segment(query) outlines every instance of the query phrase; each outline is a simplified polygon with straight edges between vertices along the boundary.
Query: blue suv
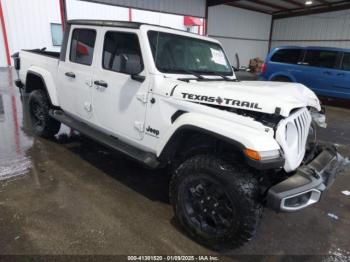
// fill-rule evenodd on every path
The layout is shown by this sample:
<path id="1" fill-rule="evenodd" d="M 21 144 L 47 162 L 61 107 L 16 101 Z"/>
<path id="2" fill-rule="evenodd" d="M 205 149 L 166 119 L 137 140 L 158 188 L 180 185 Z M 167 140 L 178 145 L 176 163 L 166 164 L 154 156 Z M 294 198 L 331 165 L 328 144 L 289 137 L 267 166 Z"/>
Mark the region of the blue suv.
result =
<path id="1" fill-rule="evenodd" d="M 314 91 L 318 96 L 345 99 L 350 99 L 350 49 L 331 48 L 319 47 L 308 47 L 286 46 L 276 48 L 269 53 L 263 66 L 261 75 L 262 79 L 271 81 L 292 82 L 302 83 Z"/>

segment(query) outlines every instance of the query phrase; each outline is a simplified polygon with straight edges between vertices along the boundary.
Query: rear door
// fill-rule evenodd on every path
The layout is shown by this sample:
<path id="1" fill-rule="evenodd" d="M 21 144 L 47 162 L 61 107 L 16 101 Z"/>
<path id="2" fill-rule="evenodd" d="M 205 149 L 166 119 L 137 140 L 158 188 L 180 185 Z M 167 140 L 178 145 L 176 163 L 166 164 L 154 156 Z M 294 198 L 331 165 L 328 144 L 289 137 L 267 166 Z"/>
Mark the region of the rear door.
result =
<path id="1" fill-rule="evenodd" d="M 138 31 L 110 28 L 105 27 L 101 32 L 98 54 L 99 54 L 99 62 L 96 66 L 93 79 L 92 99 L 95 125 L 111 132 L 119 137 L 130 138 L 139 140 L 143 138 L 144 130 L 144 124 L 146 111 L 149 82 L 149 77 L 138 81 L 133 79 L 129 73 L 132 66 L 141 75 L 145 75 L 141 49 L 139 38 L 140 36 Z"/>
<path id="2" fill-rule="evenodd" d="M 97 35 L 97 30 L 83 26 L 72 26 L 67 46 L 67 49 L 65 61 L 60 61 L 58 71 L 60 82 L 60 87 L 59 97 L 61 106 L 64 111 L 83 119 L 88 120 L 92 117 L 91 92 L 94 66 L 94 52 Z"/>
<path id="3" fill-rule="evenodd" d="M 307 49 L 302 65 L 302 69 L 304 75 L 302 83 L 309 87 L 319 95 L 324 96 L 329 96 L 330 92 L 333 92 L 332 87 L 333 77 L 336 75 L 337 71 L 336 67 L 340 57 L 340 53 L 336 51 L 332 51 L 315 49 Z"/>
<path id="4" fill-rule="evenodd" d="M 344 53 L 341 59 L 339 69 L 333 70 L 331 77 L 330 75 L 331 80 L 330 87 L 327 91 L 328 96 L 346 99 L 350 99 L 350 53 Z"/>

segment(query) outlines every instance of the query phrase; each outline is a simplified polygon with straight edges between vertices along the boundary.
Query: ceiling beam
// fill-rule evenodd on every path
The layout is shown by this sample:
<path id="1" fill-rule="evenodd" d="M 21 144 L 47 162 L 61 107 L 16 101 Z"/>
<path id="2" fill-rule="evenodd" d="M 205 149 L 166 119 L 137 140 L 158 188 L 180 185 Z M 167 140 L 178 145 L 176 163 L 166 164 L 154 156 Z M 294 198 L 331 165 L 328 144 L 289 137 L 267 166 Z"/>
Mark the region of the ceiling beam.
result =
<path id="1" fill-rule="evenodd" d="M 291 4 L 295 6 L 298 6 L 299 8 L 303 8 L 305 5 L 297 1 L 293 0 L 281 0 L 287 3 Z"/>
<path id="2" fill-rule="evenodd" d="M 240 0 L 208 0 L 207 4 L 208 6 L 212 6 L 224 4 L 227 4 L 237 2 Z"/>
<path id="3" fill-rule="evenodd" d="M 275 12 L 273 15 L 273 19 L 278 19 L 292 17 L 307 15 L 313 14 L 324 13 L 328 12 L 345 10 L 350 9 L 350 3 L 347 1 L 340 1 L 344 3 L 340 5 L 338 1 L 338 5 L 334 6 L 327 6 L 321 5 L 315 6 L 314 5 L 312 9 L 299 9 L 289 10 L 292 12 L 287 13 L 279 12 Z M 332 3 L 337 4 L 337 2 Z"/>
<path id="4" fill-rule="evenodd" d="M 322 4 L 307 6 L 302 5 L 304 6 L 300 8 L 289 9 L 287 10 L 280 10 L 272 13 L 275 15 L 283 14 L 284 13 L 288 11 L 289 12 L 293 12 L 304 11 L 311 10 L 319 8 L 329 8 L 333 6 L 333 7 L 340 6 L 340 5 L 343 6 L 344 4 L 348 4 L 350 2 L 347 0 L 339 0 L 341 1 L 334 2 L 329 5 L 331 6 L 326 6 L 323 4 Z"/>
<path id="5" fill-rule="evenodd" d="M 228 3 L 227 5 L 240 8 L 245 9 L 252 11 L 268 14 L 270 14 L 272 13 L 265 9 L 256 8 L 248 5 L 246 5 L 242 3 Z"/>
<path id="6" fill-rule="evenodd" d="M 331 3 L 325 0 L 315 0 L 318 2 L 322 4 L 328 5 L 332 4 Z"/>
<path id="7" fill-rule="evenodd" d="M 284 6 L 283 6 L 273 3 L 265 1 L 259 0 L 245 0 L 251 2 L 252 2 L 252 3 L 267 7 L 272 8 L 278 10 L 283 10 L 288 9 Z"/>

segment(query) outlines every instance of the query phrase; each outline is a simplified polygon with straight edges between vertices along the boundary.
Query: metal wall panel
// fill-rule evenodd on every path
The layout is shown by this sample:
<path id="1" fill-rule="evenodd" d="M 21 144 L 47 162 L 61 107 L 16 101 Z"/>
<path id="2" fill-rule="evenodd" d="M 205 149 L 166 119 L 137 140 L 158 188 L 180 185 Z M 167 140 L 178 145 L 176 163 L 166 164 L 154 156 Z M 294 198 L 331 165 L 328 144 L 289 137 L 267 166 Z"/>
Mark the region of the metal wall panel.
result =
<path id="1" fill-rule="evenodd" d="M 235 65 L 235 54 L 238 53 L 241 64 L 247 66 L 251 58 L 258 57 L 264 59 L 268 50 L 268 44 L 270 32 L 271 21 L 272 17 L 269 15 L 224 5 L 209 7 L 208 28 L 208 34 L 213 37 L 221 41 L 231 62 Z"/>
<path id="2" fill-rule="evenodd" d="M 93 3 L 77 0 L 66 0 L 67 18 L 70 19 L 95 19 L 129 21 L 129 9 L 124 7 L 116 6 L 111 6 L 97 3 Z M 141 22 L 165 26 L 171 27 L 176 29 L 185 30 L 187 29 L 184 23 L 184 19 L 183 15 L 178 15 L 166 13 L 161 13 L 152 11 L 136 9 L 131 9 L 131 20 L 137 22 Z M 198 33 L 198 27 L 196 26 L 191 28 L 191 32 Z M 202 33 L 203 31 L 203 26 L 201 26 L 199 32 Z M 82 9 L 85 12 L 81 12 Z"/>
<path id="3" fill-rule="evenodd" d="M 250 58 L 260 57 L 258 58 L 264 59 L 266 56 L 268 48 L 268 41 L 260 42 L 262 41 L 255 41 L 245 40 L 233 39 L 214 37 L 221 42 L 230 61 L 233 66 L 236 66 L 236 53 L 238 54 L 241 66 L 248 66 Z"/>
<path id="4" fill-rule="evenodd" d="M 275 20 L 272 38 L 272 47 L 283 45 L 300 45 L 342 47 L 349 48 L 350 36 L 350 10 L 344 10 L 340 11 L 297 17 L 287 18 Z"/>
<path id="5" fill-rule="evenodd" d="M 10 55 L 22 49 L 27 49 L 47 47 L 48 50 L 59 51 L 60 47 L 53 46 L 51 32 L 50 23 L 61 23 L 59 8 L 59 1 L 35 0 L 28 1 L 18 0 L 2 0 L 4 16 L 7 28 L 7 32 L 10 51 Z"/>
<path id="6" fill-rule="evenodd" d="M 201 17 L 205 17 L 206 1 L 204 0 L 161 0 L 146 0 L 148 1 L 142 0 L 79 0 L 82 1 L 87 1 L 112 5 L 137 8 L 154 11 L 164 12 L 183 15 L 187 15 Z"/>
<path id="7" fill-rule="evenodd" d="M 209 7 L 208 30 L 209 34 L 225 36 L 247 38 L 267 40 L 269 39 L 270 28 L 271 22 L 271 15 L 260 13 L 224 5 Z"/>
<path id="8" fill-rule="evenodd" d="M 2 29 L 0 25 L 0 67 L 5 67 L 7 66 L 6 53 L 5 46 L 4 42 Z"/>
<path id="9" fill-rule="evenodd" d="M 111 20 L 128 21 L 128 15 L 129 13 L 128 8 L 124 8 L 118 7 L 99 4 L 85 2 L 77 0 L 66 0 L 67 19 L 96 19 Z"/>

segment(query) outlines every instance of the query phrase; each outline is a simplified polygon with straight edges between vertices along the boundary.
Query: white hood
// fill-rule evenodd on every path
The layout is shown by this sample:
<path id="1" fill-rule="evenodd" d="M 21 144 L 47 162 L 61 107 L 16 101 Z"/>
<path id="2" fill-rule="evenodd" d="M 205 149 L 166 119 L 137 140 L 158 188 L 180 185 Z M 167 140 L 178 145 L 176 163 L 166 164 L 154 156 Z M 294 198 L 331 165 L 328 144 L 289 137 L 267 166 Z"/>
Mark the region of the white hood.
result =
<path id="1" fill-rule="evenodd" d="M 319 101 L 316 95 L 309 89 L 302 84 L 277 82 L 255 81 L 230 82 L 218 81 L 208 81 L 206 82 L 192 81 L 188 83 L 181 82 L 174 88 L 172 95 L 175 99 L 179 99 L 189 101 L 215 105 L 219 106 L 243 109 L 272 114 L 276 112 L 285 117 L 289 116 L 291 110 L 308 106 L 321 110 Z"/>

